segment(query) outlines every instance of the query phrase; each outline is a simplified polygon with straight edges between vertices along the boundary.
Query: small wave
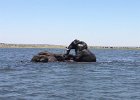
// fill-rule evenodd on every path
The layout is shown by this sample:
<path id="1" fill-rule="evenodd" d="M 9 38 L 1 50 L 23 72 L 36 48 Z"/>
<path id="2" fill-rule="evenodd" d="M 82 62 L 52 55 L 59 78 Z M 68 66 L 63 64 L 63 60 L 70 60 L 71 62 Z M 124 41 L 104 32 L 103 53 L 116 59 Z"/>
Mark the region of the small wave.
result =
<path id="1" fill-rule="evenodd" d="M 1 68 L 0 66 L 0 71 L 14 71 L 17 70 L 9 66 L 2 66 Z"/>
<path id="2" fill-rule="evenodd" d="M 130 62 L 128 63 L 135 62 L 135 60 L 131 59 L 113 59 L 115 60 L 110 60 L 102 61 L 98 61 L 96 62 L 103 63 L 127 63 Z"/>

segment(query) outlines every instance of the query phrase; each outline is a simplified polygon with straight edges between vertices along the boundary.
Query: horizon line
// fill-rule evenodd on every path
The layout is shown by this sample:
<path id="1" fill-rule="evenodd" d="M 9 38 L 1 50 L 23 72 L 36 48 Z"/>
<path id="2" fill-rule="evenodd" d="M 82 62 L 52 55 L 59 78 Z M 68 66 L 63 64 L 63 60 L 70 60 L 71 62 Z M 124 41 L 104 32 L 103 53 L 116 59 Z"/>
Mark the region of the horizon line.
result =
<path id="1" fill-rule="evenodd" d="M 66 46 L 68 45 L 60 44 L 43 44 L 39 43 L 35 44 L 31 43 L 2 43 L 4 42 L 0 43 L 1 46 L 2 44 L 5 45 L 42 45 L 55 46 Z M 133 48 L 140 48 L 140 46 L 115 46 L 109 45 L 111 46 L 105 45 L 87 45 L 90 47 L 104 47 L 105 48 L 110 47 L 114 48 L 117 47 L 115 48 L 120 47 L 120 48 L 123 47 L 121 48 L 125 47 L 128 48 L 126 47 Z"/>

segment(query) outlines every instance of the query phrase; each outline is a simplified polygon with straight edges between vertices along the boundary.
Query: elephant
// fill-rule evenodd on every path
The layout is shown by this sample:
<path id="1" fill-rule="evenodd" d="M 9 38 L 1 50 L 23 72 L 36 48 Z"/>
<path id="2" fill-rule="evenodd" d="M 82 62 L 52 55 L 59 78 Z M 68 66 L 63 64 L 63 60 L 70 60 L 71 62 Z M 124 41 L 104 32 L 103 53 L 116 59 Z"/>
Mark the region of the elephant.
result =
<path id="1" fill-rule="evenodd" d="M 45 51 L 43 52 L 41 52 L 34 56 L 33 57 L 31 60 L 33 62 L 63 62 L 68 61 L 73 59 L 73 56 L 70 56 L 70 55 L 66 57 L 62 54 L 56 54 Z"/>
<path id="2" fill-rule="evenodd" d="M 34 57 L 30 60 L 33 62 L 48 62 L 49 61 L 47 56 L 43 55 L 37 55 L 33 56 Z"/>
<path id="3" fill-rule="evenodd" d="M 75 54 L 74 61 L 79 62 L 96 62 L 96 58 L 95 54 L 92 53 L 88 48 L 87 44 L 83 41 L 81 41 L 76 39 L 68 46 L 67 51 L 68 52 L 64 55 L 69 55 L 71 49 L 75 49 Z"/>
<path id="4" fill-rule="evenodd" d="M 88 49 L 84 49 L 80 51 L 79 51 L 75 58 L 75 61 L 78 62 L 96 62 L 96 58 L 95 54 L 94 54 Z"/>
<path id="5" fill-rule="evenodd" d="M 43 63 L 47 62 L 45 63 L 50 62 L 96 62 L 96 56 L 91 52 L 87 49 L 83 49 L 85 50 L 79 51 L 78 52 L 76 56 L 71 54 L 67 55 L 63 54 L 65 55 L 61 54 L 55 54 L 51 53 L 44 51 L 46 52 L 41 52 L 34 56 L 33 57 L 31 60 L 33 62 L 45 62 Z"/>
<path id="6" fill-rule="evenodd" d="M 67 47 L 67 51 L 66 55 L 68 55 L 69 54 L 71 49 L 75 49 L 75 54 L 77 55 L 78 50 L 82 47 L 82 49 L 87 49 L 88 48 L 87 44 L 83 41 L 82 41 L 75 39 L 75 40 L 71 42 L 69 46 Z"/>
<path id="7" fill-rule="evenodd" d="M 86 43 L 82 41 L 80 41 L 76 39 L 68 46 L 67 51 L 67 53 L 65 54 L 59 54 L 51 53 L 47 51 L 38 53 L 38 54 L 33 57 L 31 61 L 34 62 L 68 62 L 66 61 L 75 62 L 96 62 L 96 57 L 88 48 Z M 69 54 L 71 49 L 75 49 L 75 55 Z"/>

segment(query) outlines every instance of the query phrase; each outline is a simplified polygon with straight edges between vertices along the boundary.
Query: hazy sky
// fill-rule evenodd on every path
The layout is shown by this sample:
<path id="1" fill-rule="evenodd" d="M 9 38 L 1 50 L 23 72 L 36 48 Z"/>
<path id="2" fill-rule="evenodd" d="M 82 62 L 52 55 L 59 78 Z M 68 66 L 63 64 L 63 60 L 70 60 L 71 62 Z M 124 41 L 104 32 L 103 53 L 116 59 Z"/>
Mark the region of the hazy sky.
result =
<path id="1" fill-rule="evenodd" d="M 140 46 L 140 0 L 0 0 L 0 43 L 16 43 L 39 44 L 57 44 L 68 45 L 71 41 L 75 39 L 79 39 L 85 41 L 88 45 L 103 46 Z"/>

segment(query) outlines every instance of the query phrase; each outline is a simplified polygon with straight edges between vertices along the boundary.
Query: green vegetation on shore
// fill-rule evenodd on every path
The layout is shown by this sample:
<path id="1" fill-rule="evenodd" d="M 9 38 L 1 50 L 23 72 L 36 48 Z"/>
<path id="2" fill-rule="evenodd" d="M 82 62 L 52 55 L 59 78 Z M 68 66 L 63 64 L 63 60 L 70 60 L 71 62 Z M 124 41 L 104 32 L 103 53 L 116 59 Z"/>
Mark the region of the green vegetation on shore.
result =
<path id="1" fill-rule="evenodd" d="M 14 44 L 0 43 L 0 48 L 63 48 L 67 47 L 63 45 L 56 45 L 42 44 Z M 89 46 L 89 48 L 102 49 L 136 49 L 140 50 L 140 47 L 120 47 L 106 46 Z"/>

